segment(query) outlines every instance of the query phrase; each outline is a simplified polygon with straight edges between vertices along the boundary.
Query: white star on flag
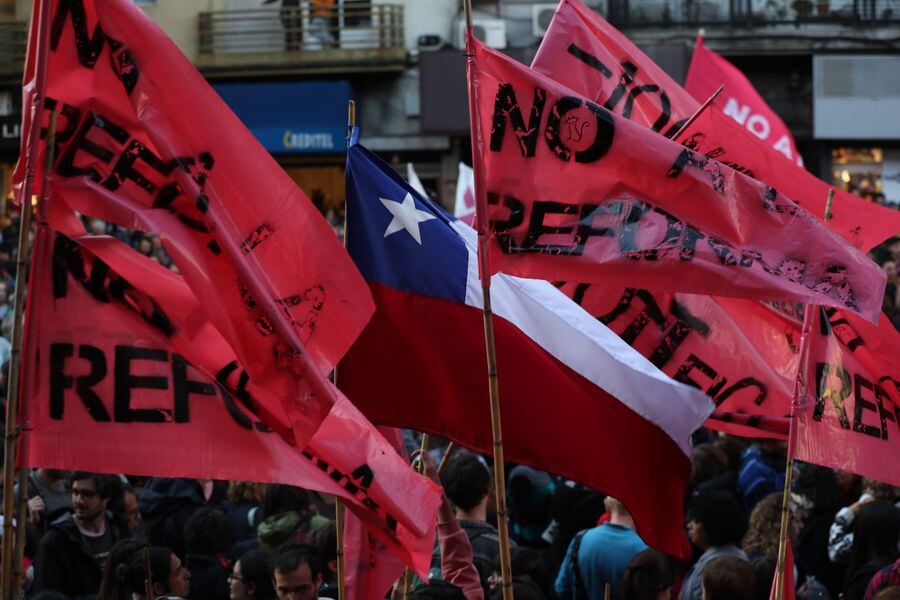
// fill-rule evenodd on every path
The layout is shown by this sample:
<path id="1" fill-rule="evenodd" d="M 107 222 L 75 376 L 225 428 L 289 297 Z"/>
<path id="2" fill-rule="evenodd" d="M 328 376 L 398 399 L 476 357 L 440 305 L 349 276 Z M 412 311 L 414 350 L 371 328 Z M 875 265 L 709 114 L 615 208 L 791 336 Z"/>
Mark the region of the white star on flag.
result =
<path id="1" fill-rule="evenodd" d="M 392 234 L 402 230 L 406 230 L 420 246 L 422 244 L 419 223 L 437 218 L 429 212 L 417 209 L 413 198 L 411 194 L 407 193 L 402 203 L 390 199 L 378 198 L 393 217 L 384 234 L 385 238 Z"/>

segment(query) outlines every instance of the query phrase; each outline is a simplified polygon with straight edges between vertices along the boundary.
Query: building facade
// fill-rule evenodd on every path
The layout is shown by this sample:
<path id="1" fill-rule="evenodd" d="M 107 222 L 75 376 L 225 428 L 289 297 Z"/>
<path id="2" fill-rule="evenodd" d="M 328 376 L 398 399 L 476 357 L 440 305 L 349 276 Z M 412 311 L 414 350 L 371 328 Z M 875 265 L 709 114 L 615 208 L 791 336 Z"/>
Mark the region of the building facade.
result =
<path id="1" fill-rule="evenodd" d="M 470 161 L 463 43 L 464 17 L 460 0 L 133 0 L 164 29 L 281 165 L 323 209 L 340 209 L 343 199 L 343 154 L 348 100 L 356 99 L 363 142 L 398 167 L 413 162 L 426 188 L 446 206 L 452 206 L 459 161 Z M 584 1 L 632 38 L 677 81 L 683 81 L 698 29 L 705 29 L 705 45 L 727 57 L 748 76 L 763 97 L 791 128 L 807 167 L 821 178 L 876 201 L 900 202 L 900 44 L 895 38 L 900 22 L 900 0 L 588 0 Z M 0 168 L 5 198 L 9 192 L 9 172 L 17 156 L 21 101 L 19 88 L 31 0 L 0 0 Z M 530 63 L 557 3 L 528 0 L 474 0 L 476 36 L 525 63 Z"/>

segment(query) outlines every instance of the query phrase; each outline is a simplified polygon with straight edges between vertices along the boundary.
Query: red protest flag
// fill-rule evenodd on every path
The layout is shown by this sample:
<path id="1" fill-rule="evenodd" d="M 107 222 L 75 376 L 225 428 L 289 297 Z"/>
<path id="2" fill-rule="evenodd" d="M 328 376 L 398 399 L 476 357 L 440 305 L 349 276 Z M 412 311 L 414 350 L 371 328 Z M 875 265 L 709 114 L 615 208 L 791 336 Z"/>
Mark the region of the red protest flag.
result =
<path id="1" fill-rule="evenodd" d="M 781 119 L 767 104 L 743 73 L 727 60 L 702 44 L 702 37 L 698 36 L 687 73 L 684 89 L 698 102 L 704 102 L 721 84 L 725 85 L 723 92 L 715 98 L 714 103 L 725 115 L 729 116 L 787 159 L 802 167 L 802 159 L 789 129 Z"/>
<path id="2" fill-rule="evenodd" d="M 632 288 L 615 289 L 599 284 L 561 284 L 559 288 L 589 313 L 611 329 L 656 366 L 675 380 L 702 389 L 717 406 L 705 426 L 738 436 L 787 438 L 793 385 L 798 365 L 797 353 L 800 336 L 799 325 L 792 319 L 764 304 L 735 299 L 687 294 L 656 293 Z M 793 305 L 787 305 L 789 311 L 803 311 Z"/>
<path id="3" fill-rule="evenodd" d="M 346 573 L 345 577 L 346 597 L 362 600 L 383 600 L 387 595 L 392 585 L 400 578 L 404 571 L 403 563 L 391 553 L 385 544 L 369 533 L 361 520 L 352 513 L 348 513 L 345 518 L 343 537 L 343 553 Z M 390 427 L 378 427 L 379 432 L 388 440 L 400 456 L 408 458 L 400 430 Z M 423 552 L 431 552 L 433 548 L 433 540 L 427 540 L 423 548 Z"/>
<path id="4" fill-rule="evenodd" d="M 372 314 L 372 303 L 368 291 L 333 232 L 302 192 L 252 136 L 163 32 L 134 3 L 123 0 L 55 0 L 51 5 L 50 70 L 44 109 L 56 108 L 60 113 L 52 199 L 82 213 L 132 228 L 160 233 L 163 243 L 211 319 L 253 377 L 281 391 L 287 425 L 300 445 L 313 433 L 335 399 L 318 368 L 327 373 L 345 352 Z"/>
<path id="5" fill-rule="evenodd" d="M 800 405 L 795 406 L 796 438 L 793 457 L 805 461 L 851 472 L 900 486 L 900 463 L 896 459 L 900 454 L 900 335 L 884 314 L 877 327 L 845 311 L 816 309 L 811 317 L 809 351 L 802 364 Z"/>
<path id="6" fill-rule="evenodd" d="M 477 203 L 490 222 L 494 235 L 490 271 L 551 280 L 594 281 L 653 290 L 811 302 L 855 310 L 872 319 L 879 313 L 886 277 L 879 267 L 775 189 L 613 114 L 557 82 L 519 64 L 472 39 L 469 78 L 473 100 Z"/>
<path id="7" fill-rule="evenodd" d="M 395 555 L 421 573 L 428 573 L 440 490 L 431 481 L 415 473 L 388 442 L 339 392 L 337 401 L 302 453 L 263 424 L 259 408 L 281 406 L 268 390 L 251 379 L 181 278 L 110 237 L 84 237 L 74 240 L 40 226 L 38 233 L 30 293 L 25 370 L 27 443 L 32 463 L 52 468 L 171 477 L 237 479 L 298 485 L 338 496 L 362 522 L 369 533 Z"/>
<path id="8" fill-rule="evenodd" d="M 623 35 L 592 10 L 577 0 L 562 0 L 533 62 L 533 68 L 611 111 L 633 120 L 662 134 L 671 135 L 696 111 L 700 104 Z M 683 144 L 703 155 L 713 158 L 776 188 L 818 219 L 823 219 L 828 185 L 805 170 L 784 160 L 784 156 L 723 113 L 714 105 L 703 112 L 679 139 Z M 849 242 L 865 252 L 900 231 L 900 212 L 869 202 L 843 191 L 837 191 L 830 227 Z"/>

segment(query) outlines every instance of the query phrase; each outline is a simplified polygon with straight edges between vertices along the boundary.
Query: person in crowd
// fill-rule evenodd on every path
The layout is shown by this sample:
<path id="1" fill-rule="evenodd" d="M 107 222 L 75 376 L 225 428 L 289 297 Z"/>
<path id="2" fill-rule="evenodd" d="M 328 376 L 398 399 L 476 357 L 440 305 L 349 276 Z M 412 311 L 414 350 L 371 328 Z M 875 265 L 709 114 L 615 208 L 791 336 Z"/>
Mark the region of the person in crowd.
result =
<path id="1" fill-rule="evenodd" d="M 228 578 L 229 590 L 229 600 L 274 600 L 276 596 L 273 585 L 273 581 L 268 562 L 270 556 L 258 550 L 252 550 L 242 555 L 235 564 L 231 573 Z"/>
<path id="2" fill-rule="evenodd" d="M 748 527 L 741 543 L 741 547 L 751 561 L 758 558 L 777 558 L 780 535 L 780 524 L 783 493 L 774 493 L 767 496 L 757 504 L 750 516 Z"/>
<path id="3" fill-rule="evenodd" d="M 754 600 L 756 589 L 756 577 L 753 570 L 749 564 L 740 558 L 723 556 L 710 561 L 704 570 L 701 578 L 702 596 L 703 600 Z"/>
<path id="4" fill-rule="evenodd" d="M 466 597 L 462 590 L 453 584 L 443 580 L 436 579 L 427 584 L 421 584 L 414 588 L 407 596 L 408 600 L 466 600 Z"/>
<path id="5" fill-rule="evenodd" d="M 228 484 L 227 501 L 224 506 L 230 524 L 232 539 L 235 544 L 255 538 L 257 528 L 262 519 L 262 486 L 253 482 L 233 481 Z"/>
<path id="6" fill-rule="evenodd" d="M 747 562 L 747 556 L 738 546 L 747 530 L 747 519 L 743 507 L 729 494 L 718 490 L 694 496 L 688 506 L 687 515 L 688 522 L 687 529 L 689 539 L 702 553 L 696 564 L 689 570 L 683 583 L 680 596 L 681 600 L 701 600 L 702 594 L 701 579 L 705 568 L 713 560 L 720 557 L 734 557 Z"/>
<path id="7" fill-rule="evenodd" d="M 544 597 L 550 600 L 554 600 L 556 596 L 554 585 L 554 580 L 548 568 L 546 552 L 526 547 L 518 547 L 510 551 L 512 573 L 516 576 L 530 579 L 539 587 Z M 494 572 L 491 578 L 491 588 L 494 589 L 501 580 L 501 566 L 498 558 L 494 566 Z"/>
<path id="8" fill-rule="evenodd" d="M 313 531 L 309 537 L 309 542 L 319 550 L 319 562 L 323 570 L 323 583 L 320 589 L 320 594 L 326 596 L 337 595 L 338 580 L 337 567 L 337 534 L 335 521 L 329 522 Z"/>
<path id="9" fill-rule="evenodd" d="M 289 600 L 311 598 L 319 598 L 318 592 L 323 580 L 322 569 L 318 562 L 318 553 L 316 548 L 309 544 L 288 543 L 278 548 L 274 553 L 270 562 L 276 595 L 279 600 Z"/>
<path id="10" fill-rule="evenodd" d="M 73 510 L 71 494 L 67 487 L 66 478 L 69 474 L 63 470 L 38 468 L 30 471 L 28 479 L 28 512 L 30 521 L 36 525 L 41 532 L 46 531 L 49 525 L 64 514 Z"/>
<path id="11" fill-rule="evenodd" d="M 617 596 L 618 600 L 671 600 L 678 574 L 678 565 L 674 558 L 664 553 L 651 549 L 636 554 L 624 571 Z"/>
<path id="12" fill-rule="evenodd" d="M 621 501 L 608 496 L 604 502 L 610 517 L 608 521 L 594 528 L 580 533 L 573 539 L 556 579 L 555 590 L 561 600 L 574 600 L 578 598 L 587 598 L 591 600 L 603 600 L 605 587 L 609 585 L 614 598 L 623 573 L 634 556 L 649 548 L 637 534 L 632 516 Z"/>
<path id="13" fill-rule="evenodd" d="M 99 592 L 97 596 L 98 600 L 131 600 L 131 592 L 126 580 L 127 564 L 130 559 L 135 553 L 144 549 L 147 545 L 145 540 L 130 538 L 118 541 L 110 551 L 104 568 Z"/>
<path id="14" fill-rule="evenodd" d="M 151 578 L 149 583 L 152 593 L 152 600 L 182 600 L 189 597 L 191 588 L 191 573 L 185 568 L 177 555 L 168 548 L 158 547 L 150 547 L 148 553 Z M 145 564 L 145 551 L 141 548 L 130 557 L 122 570 L 122 581 L 131 592 L 133 600 L 149 600 L 146 592 L 147 586 Z"/>
<path id="15" fill-rule="evenodd" d="M 799 499 L 804 506 L 800 527 L 795 539 L 794 549 L 797 567 L 803 578 L 813 577 L 830 590 L 833 597 L 841 590 L 842 578 L 841 569 L 834 569 L 827 552 L 829 529 L 841 505 L 842 493 L 834 473 L 831 469 L 806 463 L 798 463 L 793 496 Z"/>
<path id="16" fill-rule="evenodd" d="M 746 509 L 750 512 L 761 499 L 774 492 L 782 491 L 784 487 L 784 476 L 786 460 L 786 441 L 771 439 L 762 439 L 757 441 L 742 454 L 741 466 L 738 476 L 738 484 L 743 497 Z"/>
<path id="17" fill-rule="evenodd" d="M 693 449 L 693 457 L 691 467 L 691 471 L 688 482 L 688 488 L 692 490 L 697 488 L 700 484 L 710 480 L 716 479 L 728 471 L 727 457 L 720 450 L 710 443 L 697 444 Z"/>
<path id="18" fill-rule="evenodd" d="M 185 566 L 192 575 L 191 590 L 191 600 L 218 600 L 228 595 L 228 584 L 227 580 L 230 569 L 225 554 L 231 544 L 230 527 L 228 517 L 218 508 L 204 507 L 196 511 L 186 523 L 185 532 L 186 555 Z"/>
<path id="19" fill-rule="evenodd" d="M 115 477 L 76 471 L 69 479 L 74 513 L 65 514 L 53 522 L 38 547 L 34 568 L 33 591 L 55 590 L 72 597 L 96 595 L 100 587 L 103 567 L 114 544 L 128 535 L 114 526 L 107 509 L 110 499 L 117 489 L 118 483 Z"/>
<path id="20" fill-rule="evenodd" d="M 519 465 L 510 470 L 507 488 L 510 520 L 509 524 L 511 537 L 519 544 L 535 548 L 543 548 L 548 545 L 543 536 L 551 522 L 551 507 L 555 485 L 552 479 L 547 473 L 525 466 Z"/>
<path id="21" fill-rule="evenodd" d="M 872 501 L 861 506 L 854 522 L 854 536 L 842 592 L 843 600 L 861 600 L 870 581 L 878 571 L 896 561 L 900 554 L 897 549 L 900 538 L 900 511 L 890 503 L 885 501 Z"/>
<path id="22" fill-rule="evenodd" d="M 850 505 L 840 509 L 835 516 L 829 531 L 828 546 L 828 555 L 832 563 L 841 564 L 846 564 L 853 544 L 853 524 L 856 516 L 861 506 L 874 500 L 882 500 L 894 503 L 896 507 L 900 509 L 900 491 L 897 487 L 868 478 L 864 478 L 862 484 L 862 491 L 857 500 Z"/>
<path id="23" fill-rule="evenodd" d="M 122 490 L 122 516 L 126 526 L 131 536 L 136 537 L 144 537 L 144 529 L 139 507 L 138 491 L 129 484 L 124 484 Z"/>
<path id="24" fill-rule="evenodd" d="M 258 548 L 270 554 L 284 544 L 306 542 L 310 534 L 316 529 L 329 521 L 315 513 L 309 493 L 301 488 L 287 485 L 275 484 L 268 487 L 262 510 L 263 519 L 257 529 Z"/>
<path id="25" fill-rule="evenodd" d="M 605 511 L 603 495 L 593 490 L 566 479 L 557 479 L 552 505 L 554 524 L 551 528 L 552 538 L 548 552 L 548 565 L 550 572 L 554 574 L 558 572 L 572 540 L 578 532 L 595 526 Z"/>
<path id="26" fill-rule="evenodd" d="M 192 514 L 204 506 L 221 506 L 224 500 L 226 484 L 205 479 L 161 478 L 152 478 L 142 490 L 139 500 L 140 511 L 144 519 L 148 537 L 152 545 L 169 548 L 180 557 L 185 557 L 184 531 L 186 523 Z"/>
<path id="27" fill-rule="evenodd" d="M 900 558 L 892 564 L 885 567 L 877 572 L 870 581 L 865 591 L 864 600 L 871 600 L 874 598 L 880 598 L 879 594 L 884 590 L 893 589 L 900 591 Z"/>
<path id="28" fill-rule="evenodd" d="M 726 458 L 727 469 L 737 474 L 740 470 L 742 459 L 742 454 L 748 447 L 747 441 L 742 438 L 720 433 L 718 437 L 713 443 L 714 447 L 718 449 Z"/>
<path id="29" fill-rule="evenodd" d="M 489 580 L 495 560 L 499 555 L 499 540 L 496 528 L 487 522 L 488 503 L 493 480 L 490 470 L 481 457 L 467 450 L 459 449 L 451 457 L 441 478 L 447 496 L 455 508 L 455 516 L 460 526 L 467 536 L 473 552 L 473 564 L 478 572 L 483 590 L 489 590 Z"/>

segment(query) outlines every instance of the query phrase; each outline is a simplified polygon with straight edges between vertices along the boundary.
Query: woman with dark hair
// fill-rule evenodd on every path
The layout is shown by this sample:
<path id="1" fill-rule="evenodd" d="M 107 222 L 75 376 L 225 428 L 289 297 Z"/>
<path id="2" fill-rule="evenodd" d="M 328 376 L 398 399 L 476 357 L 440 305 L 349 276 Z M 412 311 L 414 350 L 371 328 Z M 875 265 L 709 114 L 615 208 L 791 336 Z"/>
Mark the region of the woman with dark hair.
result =
<path id="1" fill-rule="evenodd" d="M 98 600 L 131 600 L 131 592 L 117 576 L 122 568 L 136 552 L 143 549 L 147 545 L 146 541 L 135 539 L 124 539 L 115 544 L 107 557 L 98 597 Z"/>
<path id="2" fill-rule="evenodd" d="M 190 573 L 183 567 L 179 558 L 170 549 L 161 547 L 150 547 L 149 552 L 149 558 L 151 578 L 150 583 L 153 600 L 161 597 L 173 600 L 180 600 L 188 597 L 190 590 Z M 149 600 L 146 595 L 145 551 L 139 550 L 131 556 L 126 563 L 119 566 L 117 576 L 124 588 L 130 591 L 134 600 Z"/>
<path id="3" fill-rule="evenodd" d="M 898 541 L 900 541 L 900 511 L 887 501 L 872 501 L 860 507 L 854 526 L 853 546 L 850 553 L 843 592 L 843 600 L 862 600 L 867 586 L 872 577 L 881 569 L 898 559 Z"/>
<path id="4" fill-rule="evenodd" d="M 703 552 L 696 564 L 689 571 L 683 584 L 680 596 L 681 600 L 702 600 L 701 576 L 706 565 L 716 558 L 725 557 L 735 557 L 747 562 L 747 556 L 738 546 L 747 528 L 747 519 L 744 509 L 731 493 L 719 491 L 698 494 L 692 499 L 687 512 L 688 522 L 687 527 L 689 540 Z"/>
<path id="5" fill-rule="evenodd" d="M 235 565 L 231 574 L 228 578 L 229 588 L 229 600 L 274 600 L 276 596 L 268 563 L 268 555 L 260 551 L 254 550 L 242 555 Z"/>
<path id="6" fill-rule="evenodd" d="M 678 571 L 678 564 L 670 555 L 650 549 L 637 554 L 625 569 L 619 588 L 618 600 L 669 600 L 672 596 L 673 589 L 676 582 Z"/>
<path id="7" fill-rule="evenodd" d="M 806 463 L 797 464 L 798 474 L 792 492 L 801 498 L 801 502 L 805 507 L 800 529 L 795 539 L 794 549 L 797 567 L 802 576 L 814 578 L 825 585 L 835 597 L 842 586 L 841 569 L 835 569 L 828 556 L 828 544 L 829 530 L 837 512 L 841 507 L 842 493 L 835 474 L 831 469 Z"/>

